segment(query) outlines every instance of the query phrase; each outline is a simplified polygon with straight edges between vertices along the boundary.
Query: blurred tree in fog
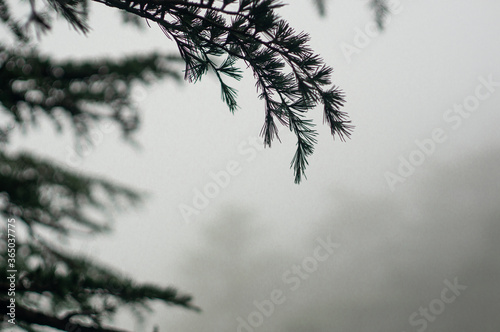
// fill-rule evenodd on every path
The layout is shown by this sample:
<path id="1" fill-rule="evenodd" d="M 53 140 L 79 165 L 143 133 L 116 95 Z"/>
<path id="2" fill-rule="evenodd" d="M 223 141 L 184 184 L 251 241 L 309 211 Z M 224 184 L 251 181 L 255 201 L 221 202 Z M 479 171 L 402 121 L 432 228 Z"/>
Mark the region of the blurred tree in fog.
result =
<path id="1" fill-rule="evenodd" d="M 389 0 L 370 0 L 369 4 L 371 8 L 374 12 L 376 22 L 379 28 L 379 29 L 383 29 L 386 22 L 387 15 L 390 13 L 390 6 Z M 326 0 L 313 0 L 316 7 L 320 15 L 324 16 L 326 13 Z M 393 0 L 393 2 L 397 2 L 399 0 Z"/>
<path id="2" fill-rule="evenodd" d="M 370 0 L 369 4 L 372 10 L 374 11 L 375 19 L 379 28 L 379 29 L 383 29 L 386 22 L 387 16 L 390 12 L 389 0 Z M 326 0 L 313 0 L 315 5 L 318 10 L 319 14 L 323 16 L 326 14 Z M 394 2 L 398 2 L 398 0 L 393 0 Z"/>
<path id="3" fill-rule="evenodd" d="M 276 120 L 296 134 L 297 150 L 292 162 L 296 183 L 300 181 L 316 142 L 314 124 L 304 117 L 306 111 L 322 103 L 325 118 L 334 137 L 347 138 L 351 129 L 344 113 L 340 109 L 344 103 L 343 94 L 330 80 L 332 70 L 307 46 L 308 36 L 295 31 L 274 12 L 282 5 L 276 0 L 168 1 L 93 0 L 122 11 L 125 24 L 140 24 L 140 17 L 156 23 L 178 47 L 180 57 L 154 53 L 125 57 L 118 60 L 56 61 L 51 56 L 38 53 L 33 33 L 39 37 L 50 30 L 53 18 L 62 17 L 77 31 L 87 33 L 88 0 L 64 0 L 29 1 L 19 17 L 15 15 L 22 4 L 0 0 L 0 18 L 2 29 L 7 32 L 0 43 L 0 207 L 2 221 L 2 251 L 11 254 L 0 257 L 0 306 L 7 307 L 15 298 L 15 313 L 3 317 L 3 325 L 11 328 L 13 322 L 24 331 L 41 331 L 48 327 L 59 330 L 78 331 L 118 331 L 106 325 L 106 321 L 121 307 L 130 307 L 139 312 L 152 300 L 196 310 L 189 296 L 180 294 L 173 288 L 139 284 L 85 257 L 71 254 L 55 240 L 79 233 L 94 235 L 109 230 L 111 211 L 141 202 L 141 195 L 133 190 L 106 180 L 84 174 L 29 153 L 13 153 L 8 150 L 9 136 L 15 131 L 28 130 L 39 122 L 48 119 L 60 130 L 72 128 L 78 148 L 91 143 L 91 130 L 105 121 L 118 125 L 127 140 L 139 126 L 139 114 L 129 95 L 135 83 L 148 83 L 167 78 L 180 80 L 179 71 L 175 69 L 181 59 L 185 64 L 185 79 L 196 82 L 209 71 L 214 72 L 221 86 L 222 98 L 232 113 L 237 109 L 236 91 L 226 83 L 224 77 L 239 79 L 241 75 L 237 62 L 242 61 L 252 69 L 261 97 L 265 102 L 265 123 L 262 129 L 265 144 L 269 145 L 277 135 Z M 315 1 L 318 8 L 324 12 L 323 1 Z M 15 286 L 15 294 L 11 289 L 12 281 Z"/>

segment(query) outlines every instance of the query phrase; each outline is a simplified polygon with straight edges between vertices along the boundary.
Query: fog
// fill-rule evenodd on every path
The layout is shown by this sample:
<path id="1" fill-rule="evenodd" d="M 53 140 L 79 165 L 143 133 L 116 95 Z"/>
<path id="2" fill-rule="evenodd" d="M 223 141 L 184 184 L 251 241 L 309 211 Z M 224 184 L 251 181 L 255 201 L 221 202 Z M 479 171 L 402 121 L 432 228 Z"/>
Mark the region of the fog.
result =
<path id="1" fill-rule="evenodd" d="M 279 11 L 296 29 L 310 32 L 312 46 L 335 70 L 333 81 L 347 93 L 346 109 L 356 127 L 352 139 L 345 143 L 331 140 L 319 109 L 310 113 L 318 125 L 319 143 L 306 172 L 308 178 L 299 185 L 293 184 L 293 172 L 288 167 L 295 148 L 295 138 L 284 128 L 280 129 L 281 141 L 264 150 L 258 137 L 264 118 L 264 106 L 258 99 L 250 72 L 238 84 L 240 109 L 232 116 L 224 106 L 213 77 L 207 77 L 195 85 L 166 81 L 149 87 L 137 87 L 134 99 L 143 112 L 143 124 L 136 137 L 139 149 L 123 143 L 117 131 L 106 134 L 77 167 L 79 171 L 102 175 L 148 193 L 144 206 L 115 215 L 112 235 L 89 239 L 73 238 L 73 247 L 141 281 L 173 286 L 192 295 L 201 313 L 154 304 L 155 312 L 136 323 L 128 312 L 119 313 L 115 325 L 147 332 L 157 325 L 160 331 L 421 331 L 499 331 L 500 224 L 500 134 L 498 130 L 500 97 L 499 3 L 495 1 L 400 1 L 383 33 L 373 32 L 373 18 L 366 1 L 328 1 L 327 16 L 321 19 L 309 1 L 296 1 Z M 94 30 L 88 37 L 77 36 L 62 23 L 53 34 L 42 39 L 41 48 L 61 58 L 124 54 L 150 50 L 175 52 L 175 48 L 156 26 L 138 32 L 129 27 L 117 30 L 121 20 L 110 9 L 94 5 L 90 23 Z M 27 135 L 15 134 L 12 144 L 18 149 L 32 149 L 65 163 L 73 146 L 71 133 L 58 134 L 47 125 Z M 222 171 L 230 175 L 227 185 L 218 185 L 217 194 L 207 198 L 206 189 Z M 198 214 L 183 214 L 182 205 L 197 209 Z"/>
<path id="2" fill-rule="evenodd" d="M 191 251 L 185 264 L 185 287 L 199 295 L 197 301 L 205 311 L 200 315 L 180 315 L 171 326 L 171 319 L 160 320 L 162 326 L 169 326 L 166 330 L 224 330 L 249 331 L 248 326 L 254 331 L 466 331 L 470 330 L 497 331 L 500 321 L 495 312 L 498 308 L 500 262 L 498 256 L 500 246 L 498 242 L 500 209 L 498 205 L 499 150 L 490 150 L 468 156 L 455 165 L 436 165 L 414 188 L 397 199 L 361 195 L 354 192 L 329 197 L 336 207 L 321 219 L 304 221 L 314 230 L 291 243 L 284 235 L 272 236 L 274 226 L 259 221 L 250 213 L 227 210 L 205 226 L 203 237 Z M 324 261 L 311 262 L 319 239 L 330 237 L 336 245 Z M 270 306 L 271 294 L 277 290 L 283 293 L 278 302 Z M 290 281 L 291 275 L 304 277 L 299 283 Z M 303 266 L 300 273 L 292 271 L 295 265 Z M 242 318 L 250 325 L 240 324 Z"/>

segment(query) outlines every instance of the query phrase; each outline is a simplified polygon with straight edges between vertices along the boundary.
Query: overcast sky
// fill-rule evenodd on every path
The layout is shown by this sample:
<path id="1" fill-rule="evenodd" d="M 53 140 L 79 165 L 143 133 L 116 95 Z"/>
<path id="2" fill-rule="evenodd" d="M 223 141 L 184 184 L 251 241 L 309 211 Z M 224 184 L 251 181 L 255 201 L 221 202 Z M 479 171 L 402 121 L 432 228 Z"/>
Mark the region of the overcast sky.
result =
<path id="1" fill-rule="evenodd" d="M 137 150 L 121 140 L 118 130 L 104 133 L 103 138 L 75 168 L 101 175 L 147 192 L 149 197 L 141 208 L 116 215 L 113 235 L 73 242 L 73 246 L 143 281 L 175 286 L 191 294 L 204 313 L 198 314 L 161 306 L 145 325 L 133 325 L 138 331 L 157 323 L 162 331 L 329 331 L 498 331 L 500 320 L 497 314 L 500 296 L 499 226 L 500 136 L 499 127 L 500 85 L 500 2 L 492 0 L 468 1 L 399 1 L 384 32 L 373 31 L 373 18 L 366 1 L 329 0 L 325 19 L 318 16 L 310 1 L 296 1 L 279 11 L 295 28 L 310 33 L 312 46 L 335 70 L 333 81 L 347 93 L 346 109 L 357 128 L 349 142 L 333 141 L 318 109 L 309 113 L 318 122 L 319 142 L 307 170 L 307 180 L 296 186 L 289 165 L 295 149 L 295 138 L 283 127 L 280 132 L 281 142 L 263 150 L 259 134 L 264 118 L 264 105 L 258 99 L 250 72 L 238 84 L 240 109 L 232 116 L 221 100 L 215 78 L 208 76 L 195 85 L 167 81 L 148 87 L 137 87 L 134 98 L 142 111 L 142 126 L 136 137 L 141 147 Z M 175 47 L 156 26 L 140 30 L 121 25 L 115 10 L 93 4 L 91 19 L 92 32 L 86 38 L 70 30 L 64 22 L 40 43 L 41 49 L 60 58 L 82 58 L 106 55 L 114 57 L 153 50 L 175 52 Z M 26 136 L 14 136 L 13 143 L 17 148 L 32 149 L 65 163 L 73 146 L 71 134 L 56 135 L 48 124 Z M 275 300 L 274 309 L 268 318 L 255 304 Z M 227 171 L 229 183 L 217 184 L 212 175 Z M 183 215 L 183 206 L 199 210 L 199 214 Z M 118 325 L 132 324 L 128 317 L 120 316 Z M 208 189 L 212 197 L 198 197 Z M 292 267 L 299 266 L 304 276 Z M 331 239 L 335 246 L 324 245 Z"/>

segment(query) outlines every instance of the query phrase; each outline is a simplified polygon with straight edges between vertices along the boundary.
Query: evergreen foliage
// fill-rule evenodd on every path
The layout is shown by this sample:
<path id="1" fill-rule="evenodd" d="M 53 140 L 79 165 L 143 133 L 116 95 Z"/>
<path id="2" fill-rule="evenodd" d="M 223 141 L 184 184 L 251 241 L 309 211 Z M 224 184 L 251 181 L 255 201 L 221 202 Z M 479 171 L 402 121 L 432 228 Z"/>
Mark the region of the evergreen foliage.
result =
<path id="1" fill-rule="evenodd" d="M 26 16 L 15 17 L 12 2 L 0 0 L 0 27 L 9 32 L 0 41 L 0 214 L 1 220 L 16 219 L 16 240 L 16 324 L 25 331 L 44 331 L 48 328 L 71 331 L 119 331 L 105 324 L 120 307 L 129 307 L 138 312 L 147 308 L 150 301 L 155 300 L 197 311 L 190 297 L 179 293 L 173 288 L 139 284 L 83 256 L 71 254 L 53 239 L 64 239 L 76 232 L 91 235 L 108 231 L 113 210 L 140 203 L 142 195 L 127 187 L 70 169 L 28 153 L 12 154 L 7 148 L 13 130 L 28 130 L 42 119 L 50 119 L 61 131 L 70 125 L 78 141 L 88 138 L 89 129 L 105 120 L 118 124 L 126 139 L 139 127 L 139 114 L 129 95 L 135 83 L 150 83 L 163 78 L 180 79 L 176 66 L 182 60 L 185 65 L 185 79 L 195 82 L 208 72 L 214 72 L 220 85 L 222 98 L 232 113 L 238 109 L 237 93 L 227 79 L 241 79 L 240 67 L 245 65 L 252 70 L 260 96 L 265 105 L 263 132 L 264 144 L 269 146 L 278 135 L 278 123 L 290 129 L 297 138 L 297 148 L 291 164 L 298 184 L 304 174 L 308 158 L 313 152 L 317 134 L 307 112 L 319 105 L 323 107 L 324 120 L 330 128 L 332 136 L 347 139 L 352 128 L 343 110 L 344 94 L 331 81 L 332 70 L 307 46 L 308 34 L 295 32 L 275 11 L 284 4 L 276 0 L 100 0 L 93 1 L 121 10 L 125 23 L 140 25 L 140 18 L 156 23 L 178 48 L 180 57 L 153 53 L 114 60 L 57 61 L 50 57 L 39 53 L 32 39 L 51 30 L 54 19 L 63 18 L 75 30 L 85 34 L 90 30 L 87 22 L 90 0 L 29 0 Z M 8 305 L 7 255 L 0 256 L 0 306 Z M 5 254 L 8 233 L 2 222 L 1 252 Z M 317 0 L 316 5 L 324 12 L 324 1 Z"/>
<path id="2" fill-rule="evenodd" d="M 49 31 L 55 17 L 62 17 L 70 22 L 73 28 L 86 33 L 89 28 L 86 22 L 88 8 L 86 1 L 47 1 L 49 8 L 41 9 L 36 5 L 41 1 L 30 1 L 29 15 L 25 19 L 16 17 L 13 4 L 0 0 L 0 24 L 10 35 L 3 35 L 0 44 L 0 159 L 0 217 L 2 221 L 0 247 L 0 305 L 5 309 L 10 302 L 7 245 L 9 235 L 16 235 L 15 267 L 17 271 L 15 285 L 16 327 L 26 331 L 46 331 L 48 327 L 56 330 L 73 331 L 119 331 L 105 324 L 119 308 L 129 308 L 138 315 L 148 310 L 150 301 L 158 300 L 164 303 L 198 311 L 190 296 L 182 294 L 173 288 L 137 283 L 106 266 L 102 266 L 88 257 L 68 252 L 66 245 L 55 245 L 77 232 L 89 236 L 109 231 L 114 211 L 141 203 L 142 195 L 134 190 L 100 178 L 83 174 L 75 170 L 24 152 L 13 154 L 8 148 L 10 135 L 16 130 L 28 130 L 44 119 L 50 119 L 60 131 L 71 127 L 77 139 L 77 147 L 89 138 L 90 130 L 105 120 L 118 126 L 126 138 L 139 127 L 139 115 L 129 94 L 136 83 L 147 84 L 165 78 L 180 80 L 179 70 L 172 69 L 182 60 L 176 56 L 153 53 L 117 59 L 95 59 L 83 61 L 58 61 L 37 51 L 33 38 Z M 8 316 L 2 315 L 2 328 L 12 327 Z M 14 228 L 7 229 L 7 220 L 15 220 Z M 136 23 L 129 15 L 124 15 L 127 22 Z"/>
<path id="3" fill-rule="evenodd" d="M 55 239 L 77 233 L 90 235 L 109 231 L 110 212 L 114 209 L 139 203 L 142 197 L 133 190 L 106 180 L 74 173 L 52 162 L 24 154 L 13 156 L 0 152 L 0 178 L 1 190 L 0 215 L 2 220 L 15 219 L 16 246 L 15 267 L 18 272 L 15 287 L 16 311 L 15 321 L 17 326 L 27 331 L 42 331 L 41 326 L 67 331 L 118 331 L 103 324 L 105 318 L 111 318 L 118 308 L 128 307 L 139 313 L 149 309 L 148 304 L 152 299 L 198 311 L 197 307 L 192 304 L 190 296 L 179 294 L 174 288 L 143 284 L 138 284 L 107 267 L 102 266 L 87 257 L 67 253 L 65 246 L 57 245 Z M 0 268 L 0 304 L 4 309 L 9 303 L 8 295 L 10 286 L 6 252 L 7 228 L 2 226 Z M 4 316 L 4 327 L 10 326 L 9 317 Z"/>
<path id="4" fill-rule="evenodd" d="M 308 47 L 309 36 L 304 33 L 298 33 L 276 14 L 276 10 L 284 5 L 279 1 L 275 0 L 171 1 L 95 0 L 108 6 L 118 8 L 145 18 L 149 21 L 157 23 L 166 35 L 176 43 L 180 54 L 186 63 L 185 78 L 194 82 L 210 71 L 214 72 L 220 84 L 222 97 L 231 112 L 237 110 L 236 90 L 227 83 L 225 77 L 239 80 L 241 76 L 237 62 L 242 61 L 253 71 L 259 96 L 265 103 L 264 125 L 261 131 L 265 145 L 270 146 L 274 139 L 279 138 L 277 122 L 289 128 L 297 138 L 297 146 L 291 165 L 294 169 L 295 182 L 299 183 L 304 175 L 308 157 L 313 153 L 317 134 L 312 121 L 308 119 L 306 112 L 322 103 L 325 122 L 329 125 L 332 135 L 343 140 L 349 136 L 352 128 L 345 112 L 340 110 L 344 103 L 344 96 L 341 90 L 331 83 L 332 69 L 323 63 L 323 60 Z"/>
<path id="5" fill-rule="evenodd" d="M 62 130 L 64 120 L 69 121 L 77 135 L 84 137 L 92 125 L 103 120 L 109 120 L 118 125 L 127 136 L 139 126 L 139 114 L 130 99 L 131 89 L 134 83 L 149 83 L 160 78 L 169 77 L 175 79 L 180 79 L 178 72 L 169 67 L 179 59 L 171 56 L 161 56 L 155 53 L 116 60 L 106 59 L 87 61 L 56 61 L 41 55 L 35 50 L 29 50 L 25 47 L 14 49 L 0 45 L 0 100 L 2 104 L 1 110 L 13 123 L 9 123 L 9 128 L 16 126 L 28 126 L 36 123 L 39 117 L 48 117 Z M 9 130 L 4 126 L 0 132 L 2 140 L 7 141 Z"/>
<path id="6" fill-rule="evenodd" d="M 237 62 L 242 61 L 252 69 L 260 98 L 265 101 L 264 125 L 261 132 L 265 145 L 270 146 L 275 137 L 279 139 L 277 122 L 289 128 L 297 136 L 297 148 L 291 164 L 294 168 L 295 182 L 299 183 L 304 175 L 308 157 L 313 153 L 317 134 L 312 121 L 307 118 L 307 111 L 322 103 L 325 122 L 329 125 L 332 135 L 343 140 L 349 136 L 352 128 L 346 114 L 341 109 L 344 103 L 344 96 L 341 90 L 331 83 L 332 69 L 323 63 L 322 59 L 307 46 L 309 35 L 297 32 L 275 13 L 283 4 L 277 0 L 231 0 L 211 1 L 195 0 L 191 1 L 167 0 L 148 1 L 112 0 L 94 0 L 106 5 L 157 23 L 167 36 L 175 42 L 186 65 L 185 78 L 191 81 L 196 81 L 209 71 L 213 71 L 220 82 L 222 98 L 232 113 L 238 108 L 235 89 L 228 84 L 225 78 L 240 79 L 241 75 Z M 48 1 L 49 9 L 40 13 L 33 0 L 31 4 L 31 14 L 24 26 L 33 25 L 36 31 L 42 33 L 50 29 L 54 15 L 59 15 L 68 21 L 74 29 L 83 33 L 88 31 L 87 22 L 88 0 L 65 1 L 59 0 Z M 48 111 L 60 107 L 61 98 L 70 103 L 62 108 L 69 108 L 72 116 L 78 115 L 95 116 L 95 112 L 82 112 L 68 94 L 59 94 L 59 89 L 49 89 L 53 94 L 57 94 L 59 98 L 49 95 L 46 87 L 34 95 L 40 100 L 48 96 L 49 105 L 39 105 L 44 102 L 28 101 L 28 107 L 41 107 Z M 98 116 L 116 117 L 126 131 L 132 129 L 136 121 L 134 115 L 123 116 L 123 110 L 130 106 L 123 97 L 128 91 L 121 93 L 115 88 L 100 90 L 108 92 L 107 98 L 112 100 L 112 114 Z M 19 41 L 29 40 L 29 36 L 19 24 L 9 16 L 9 8 L 4 0 L 0 0 L 0 6 L 5 22 Z M 82 79 L 88 86 L 89 78 L 69 76 L 76 68 L 68 68 L 68 75 L 63 75 L 63 70 L 56 70 L 63 76 L 61 81 L 55 77 L 65 91 L 69 91 L 67 84 L 79 85 L 73 79 Z M 41 70 L 51 65 L 38 58 L 34 70 Z M 12 102 L 5 106 L 18 118 L 17 110 L 11 110 Z M 19 70 L 29 70 L 30 66 L 23 66 L 11 75 L 19 74 Z M 106 66 L 89 67 L 93 73 Z M 97 98 L 84 94 L 92 102 Z M 17 56 L 8 51 L 7 56 Z M 36 59 L 36 55 L 29 56 Z"/>

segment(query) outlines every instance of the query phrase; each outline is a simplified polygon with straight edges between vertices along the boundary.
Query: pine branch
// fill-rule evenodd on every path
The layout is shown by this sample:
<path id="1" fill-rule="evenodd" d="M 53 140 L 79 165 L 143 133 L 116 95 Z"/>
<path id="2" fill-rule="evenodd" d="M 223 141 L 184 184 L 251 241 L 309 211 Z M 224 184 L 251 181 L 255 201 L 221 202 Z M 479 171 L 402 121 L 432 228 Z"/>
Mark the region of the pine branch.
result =
<path id="1" fill-rule="evenodd" d="M 72 26 L 76 30 L 81 32 L 85 34 L 89 31 L 89 27 L 87 24 L 88 9 L 88 5 L 87 0 L 46 0 L 49 4 L 55 11 L 57 13 L 63 16 Z"/>
<path id="2" fill-rule="evenodd" d="M 221 73 L 236 79 L 240 77 L 235 64 L 237 59 L 246 63 L 252 70 L 256 79 L 260 98 L 264 99 L 266 107 L 264 124 L 261 133 L 264 138 L 264 144 L 270 146 L 275 137 L 279 139 L 275 119 L 292 131 L 297 136 L 297 150 L 292 162 L 295 174 L 295 181 L 299 183 L 304 173 L 308 157 L 313 153 L 316 142 L 316 132 L 313 128 L 314 124 L 305 117 L 305 113 L 320 103 L 324 105 L 325 122 L 329 125 L 333 136 L 338 136 L 343 140 L 350 135 L 352 128 L 346 114 L 340 110 L 344 102 L 344 95 L 336 86 L 328 87 L 331 83 L 330 77 L 333 71 L 306 45 L 310 37 L 304 33 L 297 33 L 283 20 L 278 17 L 275 10 L 283 5 L 278 0 L 251 0 L 229 1 L 159 1 L 94 0 L 107 6 L 118 8 L 157 23 L 166 35 L 176 43 L 180 54 L 186 63 L 185 78 L 191 81 L 197 81 L 209 71 L 215 72 L 221 86 L 222 97 L 232 113 L 237 108 L 236 99 L 236 90 L 230 87 L 222 78 Z M 230 66 L 217 66 L 213 59 L 225 57 L 222 61 Z"/>
<path id="3" fill-rule="evenodd" d="M 29 38 L 24 31 L 21 25 L 12 17 L 9 5 L 5 0 L 0 0 L 0 21 L 7 25 L 7 26 L 16 39 L 22 42 L 28 42 Z"/>
<path id="4" fill-rule="evenodd" d="M 160 287 L 150 284 L 138 284 L 114 271 L 108 267 L 99 265 L 87 257 L 69 254 L 65 249 L 59 248 L 40 237 L 36 236 L 31 238 L 28 242 L 18 241 L 17 246 L 16 268 L 19 272 L 19 277 L 16 283 L 16 319 L 29 325 L 36 324 L 48 325 L 59 329 L 64 322 L 65 331 L 70 323 L 77 327 L 81 325 L 86 328 L 106 331 L 101 322 L 106 318 L 114 315 L 118 307 L 128 307 L 134 310 L 143 309 L 149 310 L 148 303 L 152 300 L 159 300 L 168 305 L 173 305 L 199 312 L 199 308 L 192 304 L 192 296 L 181 294 L 173 287 Z M 0 260 L 0 280 L 7 280 L 7 260 Z M 8 282 L 0 282 L 0 290 L 6 290 L 10 287 Z M 93 325 L 78 323 L 78 319 L 93 320 Z M 6 300 L 7 291 L 0 293 L 0 300 Z M 43 312 L 37 311 L 31 312 L 35 308 L 44 308 Z M 6 241 L 5 231 L 1 241 Z"/>
<path id="5" fill-rule="evenodd" d="M 180 60 L 178 56 L 164 56 L 154 53 L 141 56 L 131 56 L 119 60 L 69 61 L 61 62 L 39 55 L 36 51 L 6 49 L 0 43 L 0 112 L 4 113 L 17 124 L 25 127 L 31 123 L 36 125 L 38 118 L 43 114 L 55 123 L 58 129 L 62 129 L 61 120 L 64 116 L 69 119 L 78 137 L 85 139 L 91 126 L 104 120 L 108 120 L 119 125 L 126 138 L 139 127 L 139 115 L 131 96 L 132 88 L 135 83 L 149 84 L 158 79 L 168 77 L 179 81 L 180 75 L 170 67 Z"/>
<path id="6" fill-rule="evenodd" d="M 83 332 L 127 332 L 126 330 L 111 328 L 112 327 L 96 326 L 86 325 L 72 321 L 70 318 L 66 317 L 60 318 L 35 310 L 21 306 L 16 306 L 16 320 L 21 321 L 28 325 L 33 325 L 48 326 L 63 331 L 68 331 L 68 329 L 77 330 Z M 0 300 L 0 305 L 5 308 L 9 303 L 8 301 Z"/>
<path id="7" fill-rule="evenodd" d="M 102 232 L 109 229 L 109 225 L 106 221 L 106 211 L 120 204 L 136 204 L 140 202 L 141 196 L 131 189 L 100 179 L 86 176 L 67 170 L 48 161 L 33 157 L 27 154 L 21 154 L 17 156 L 11 156 L 0 151 L 0 167 L 4 170 L 0 175 L 1 191 L 7 199 L 0 209 L 0 214 L 7 216 L 15 216 L 28 225 L 42 225 L 61 234 L 66 234 L 76 231 L 92 233 Z M 103 218 L 89 217 L 89 208 L 96 212 L 101 211 Z"/>

